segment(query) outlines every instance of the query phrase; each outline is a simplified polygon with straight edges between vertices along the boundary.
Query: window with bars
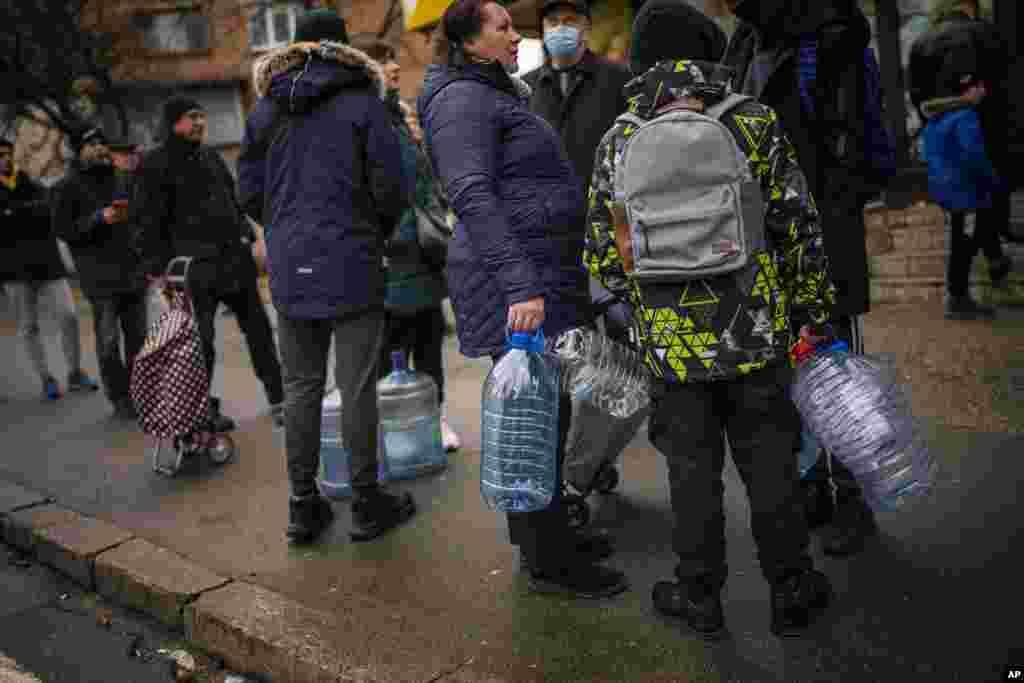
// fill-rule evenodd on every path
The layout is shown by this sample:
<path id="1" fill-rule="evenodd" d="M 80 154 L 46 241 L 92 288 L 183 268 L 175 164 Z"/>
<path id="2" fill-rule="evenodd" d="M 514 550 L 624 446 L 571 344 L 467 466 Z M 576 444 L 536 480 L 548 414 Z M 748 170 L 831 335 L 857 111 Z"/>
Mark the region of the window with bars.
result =
<path id="1" fill-rule="evenodd" d="M 135 27 L 143 34 L 143 46 L 148 50 L 168 52 L 184 52 L 210 49 L 210 19 L 198 9 L 167 13 L 139 13 L 134 16 Z"/>
<path id="2" fill-rule="evenodd" d="M 300 2 L 280 3 L 276 2 L 272 4 L 262 3 L 251 10 L 249 21 L 249 27 L 250 47 L 254 50 L 264 50 L 284 46 L 291 42 L 294 36 L 298 18 L 304 10 L 304 5 Z"/>

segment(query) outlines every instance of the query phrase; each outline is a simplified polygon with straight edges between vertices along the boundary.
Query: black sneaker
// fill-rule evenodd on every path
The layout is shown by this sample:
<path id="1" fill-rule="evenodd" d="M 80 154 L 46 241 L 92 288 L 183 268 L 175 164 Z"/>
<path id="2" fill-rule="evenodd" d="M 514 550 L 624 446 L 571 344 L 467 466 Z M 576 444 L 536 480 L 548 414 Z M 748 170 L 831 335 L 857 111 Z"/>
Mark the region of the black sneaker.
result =
<path id="1" fill-rule="evenodd" d="M 353 528 L 350 534 L 353 541 L 368 541 L 376 538 L 389 530 L 402 524 L 415 514 L 416 508 L 414 501 L 408 492 L 397 495 L 388 493 L 377 486 L 364 492 L 358 490 L 352 505 Z"/>
<path id="2" fill-rule="evenodd" d="M 221 399 L 216 397 L 209 397 L 208 418 L 208 427 L 211 432 L 220 433 L 230 432 L 236 430 L 237 426 L 233 419 L 222 414 L 221 409 Z"/>
<path id="3" fill-rule="evenodd" d="M 566 542 L 573 544 L 575 554 L 572 560 L 586 564 L 594 564 L 609 558 L 614 554 L 615 548 L 610 538 L 604 534 L 580 532 L 570 532 L 570 540 Z M 520 569 L 527 571 L 533 570 L 533 566 L 521 551 L 520 556 Z"/>
<path id="4" fill-rule="evenodd" d="M 289 542 L 296 545 L 310 543 L 316 540 L 334 519 L 334 512 L 329 502 L 324 498 L 318 495 L 314 495 L 300 499 L 289 498 L 289 522 L 286 533 Z"/>
<path id="5" fill-rule="evenodd" d="M 968 295 L 958 296 L 948 295 L 945 302 L 945 307 L 944 318 L 951 320 L 963 320 L 961 321 L 984 319 L 991 319 L 995 317 L 995 310 L 991 307 L 980 304 L 973 299 Z"/>
<path id="6" fill-rule="evenodd" d="M 528 586 L 531 592 L 549 595 L 562 595 L 573 598 L 598 599 L 615 596 L 628 589 L 628 581 L 622 572 L 604 566 L 579 562 L 574 562 L 566 566 L 535 569 L 530 571 Z"/>
<path id="7" fill-rule="evenodd" d="M 1011 259 L 1005 255 L 991 264 L 989 270 L 991 282 L 993 287 L 1003 289 L 1008 286 L 1008 277 L 1012 269 L 1013 264 Z"/>
<path id="8" fill-rule="evenodd" d="M 832 524 L 822 532 L 822 542 L 824 553 L 833 556 L 846 556 L 854 554 L 864 549 L 867 540 L 877 534 L 877 524 L 873 512 L 859 492 L 853 495 L 845 495 L 841 492 Z"/>
<path id="9" fill-rule="evenodd" d="M 790 576 L 786 579 L 772 586 L 771 593 L 771 630 L 777 637 L 800 637 L 820 613 L 829 605 L 832 595 L 831 585 L 827 577 L 819 571 L 807 570 Z"/>
<path id="10" fill-rule="evenodd" d="M 115 401 L 114 406 L 114 415 L 116 419 L 131 421 L 137 420 L 139 416 L 133 400 L 130 398 L 123 398 Z"/>
<path id="11" fill-rule="evenodd" d="M 655 609 L 662 614 L 673 617 L 683 618 L 692 629 L 705 638 L 716 639 L 722 636 L 725 630 L 724 613 L 719 590 L 699 580 L 691 583 L 664 581 L 655 583 L 652 592 L 652 599 Z"/>

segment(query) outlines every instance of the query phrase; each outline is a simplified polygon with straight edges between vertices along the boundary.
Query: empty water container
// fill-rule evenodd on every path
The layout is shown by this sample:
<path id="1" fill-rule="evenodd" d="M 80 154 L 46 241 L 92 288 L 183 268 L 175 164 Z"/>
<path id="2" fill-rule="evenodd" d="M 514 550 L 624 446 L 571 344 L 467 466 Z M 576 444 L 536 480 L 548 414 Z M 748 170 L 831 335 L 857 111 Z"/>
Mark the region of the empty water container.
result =
<path id="1" fill-rule="evenodd" d="M 531 512 L 549 507 L 558 483 L 556 475 L 560 385 L 559 365 L 556 359 L 544 357 L 544 335 L 538 330 L 537 334 L 512 333 L 507 341 L 505 354 L 491 370 L 483 386 L 482 407 L 481 495 L 491 509 L 500 511 Z"/>
<path id="2" fill-rule="evenodd" d="M 321 494 L 332 499 L 348 499 L 352 494 L 350 461 L 352 456 L 345 444 L 341 429 L 341 414 L 343 403 L 339 389 L 335 389 L 326 396 L 322 404 L 320 461 L 317 482 Z M 383 456 L 381 433 L 378 426 L 378 480 L 382 482 L 387 480 L 386 460 Z"/>
<path id="3" fill-rule="evenodd" d="M 629 347 L 614 341 L 597 330 L 589 328 L 577 328 L 565 332 L 555 340 L 553 351 L 562 361 L 562 388 L 577 401 L 587 401 L 614 418 L 627 419 L 650 406 L 654 379 L 646 365 L 642 354 Z"/>
<path id="4" fill-rule="evenodd" d="M 391 479 L 410 479 L 447 468 L 448 458 L 442 444 L 440 422 L 441 414 L 436 383 L 428 375 L 408 369 L 405 352 L 396 351 L 391 354 L 392 372 L 377 383 L 378 402 L 388 474 Z"/>
<path id="5" fill-rule="evenodd" d="M 877 509 L 897 509 L 910 499 L 927 493 L 932 489 L 936 467 L 935 462 L 912 416 L 907 395 L 895 377 L 890 364 L 864 355 L 851 354 L 845 344 L 839 342 L 827 348 L 819 349 L 799 361 L 793 388 L 793 398 L 805 424 L 832 454 L 851 470 L 864 489 L 866 500 Z"/>

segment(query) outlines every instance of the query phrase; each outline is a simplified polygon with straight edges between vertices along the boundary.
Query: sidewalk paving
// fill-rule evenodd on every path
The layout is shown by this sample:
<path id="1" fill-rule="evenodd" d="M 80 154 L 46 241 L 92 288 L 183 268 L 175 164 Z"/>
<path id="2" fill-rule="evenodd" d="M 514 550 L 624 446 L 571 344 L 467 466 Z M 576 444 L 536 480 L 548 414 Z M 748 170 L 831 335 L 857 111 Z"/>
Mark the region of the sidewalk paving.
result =
<path id="1" fill-rule="evenodd" d="M 605 602 L 575 602 L 527 593 L 501 516 L 485 510 L 479 495 L 479 390 L 490 363 L 460 357 L 451 338 L 446 349 L 451 420 L 465 442 L 443 474 L 399 486 L 415 495 L 421 511 L 408 525 L 368 545 L 348 542 L 349 505 L 337 504 L 338 520 L 319 546 L 293 550 L 284 543 L 287 493 L 283 458 L 234 320 L 220 318 L 221 362 L 215 382 L 227 412 L 238 419 L 239 460 L 218 470 L 202 462 L 170 481 L 150 472 L 144 436 L 112 418 L 101 396 L 72 396 L 57 404 L 43 404 L 16 338 L 0 335 L 0 352 L 8 364 L 0 381 L 5 442 L 0 479 L 38 493 L 29 511 L 51 495 L 56 505 L 107 522 L 136 538 L 91 555 L 95 567 L 124 565 L 128 544 L 149 543 L 170 553 L 160 564 L 205 572 L 200 590 L 176 589 L 186 633 L 237 669 L 275 671 L 275 680 L 458 681 L 736 681 L 756 683 L 811 681 L 997 681 L 1012 648 L 1024 647 L 1019 624 L 1022 602 L 1018 576 L 1024 552 L 1020 529 L 1024 506 L 1016 491 L 1024 473 L 1020 413 L 1004 401 L 991 408 L 1007 411 L 1010 428 L 997 433 L 949 427 L 953 415 L 929 414 L 932 443 L 945 467 L 937 496 L 904 513 L 880 515 L 882 535 L 867 552 L 848 561 L 822 558 L 816 540 L 812 551 L 833 581 L 839 598 L 827 618 L 800 641 L 779 641 L 768 632 L 768 590 L 758 570 L 745 497 L 733 466 L 728 466 L 726 487 L 730 574 L 724 602 L 732 637 L 721 644 L 704 643 L 676 622 L 657 617 L 650 605 L 650 587 L 672 573 L 671 518 L 664 464 L 642 434 L 625 450 L 622 485 L 614 495 L 592 498 L 594 525 L 611 532 L 620 550 L 609 564 L 627 572 L 633 588 L 621 597 Z M 328 664 L 345 677 L 316 678 L 307 663 Z M 998 331 L 1019 341 L 1024 325 L 1012 316 Z M 94 358 L 89 322 L 82 318 L 87 368 Z M 935 339 L 924 334 L 916 341 L 927 348 Z M 908 328 L 922 315 L 907 312 Z M 904 315 L 880 311 L 886 320 Z"/>

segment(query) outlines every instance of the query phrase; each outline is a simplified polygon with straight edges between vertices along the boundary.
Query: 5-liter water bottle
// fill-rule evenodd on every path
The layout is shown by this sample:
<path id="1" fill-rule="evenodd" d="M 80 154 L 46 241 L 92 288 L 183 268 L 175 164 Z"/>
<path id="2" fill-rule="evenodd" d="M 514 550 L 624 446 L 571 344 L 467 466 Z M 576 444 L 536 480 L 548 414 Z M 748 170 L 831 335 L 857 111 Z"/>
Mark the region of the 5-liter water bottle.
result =
<path id="1" fill-rule="evenodd" d="M 531 512 L 547 508 L 559 483 L 556 478 L 560 384 L 560 368 L 555 360 L 544 355 L 544 337 L 539 329 L 536 334 L 512 333 L 506 344 L 506 353 L 491 370 L 484 384 L 482 394 L 481 494 L 486 504 L 492 509 L 500 511 Z"/>
<path id="2" fill-rule="evenodd" d="M 351 453 L 345 444 L 341 429 L 341 412 L 343 408 L 340 391 L 336 389 L 324 398 L 322 405 L 320 463 L 317 478 L 317 484 L 321 494 L 331 499 L 346 499 L 352 495 L 351 476 Z M 378 425 L 378 480 L 382 482 L 388 479 L 386 461 L 383 455 L 381 432 Z"/>
<path id="3" fill-rule="evenodd" d="M 387 470 L 391 479 L 411 479 L 427 473 L 439 471 L 447 467 L 448 459 L 442 444 L 440 422 L 441 414 L 436 383 L 428 375 L 408 369 L 405 352 L 396 351 L 391 354 L 392 372 L 377 383 L 378 402 Z"/>
<path id="4" fill-rule="evenodd" d="M 559 336 L 554 345 L 554 351 L 563 362 L 563 390 L 572 395 L 575 400 L 588 401 L 615 418 L 629 418 L 650 405 L 653 378 L 645 363 L 642 354 L 626 346 L 613 341 L 597 330 L 586 328 L 575 328 Z"/>
<path id="5" fill-rule="evenodd" d="M 793 397 L 804 422 L 828 450 L 849 468 L 863 487 L 867 501 L 877 509 L 896 509 L 913 497 L 927 494 L 933 486 L 936 466 L 912 415 L 907 394 L 897 380 L 888 363 L 864 355 L 850 354 L 846 343 L 838 342 L 798 359 Z"/>

